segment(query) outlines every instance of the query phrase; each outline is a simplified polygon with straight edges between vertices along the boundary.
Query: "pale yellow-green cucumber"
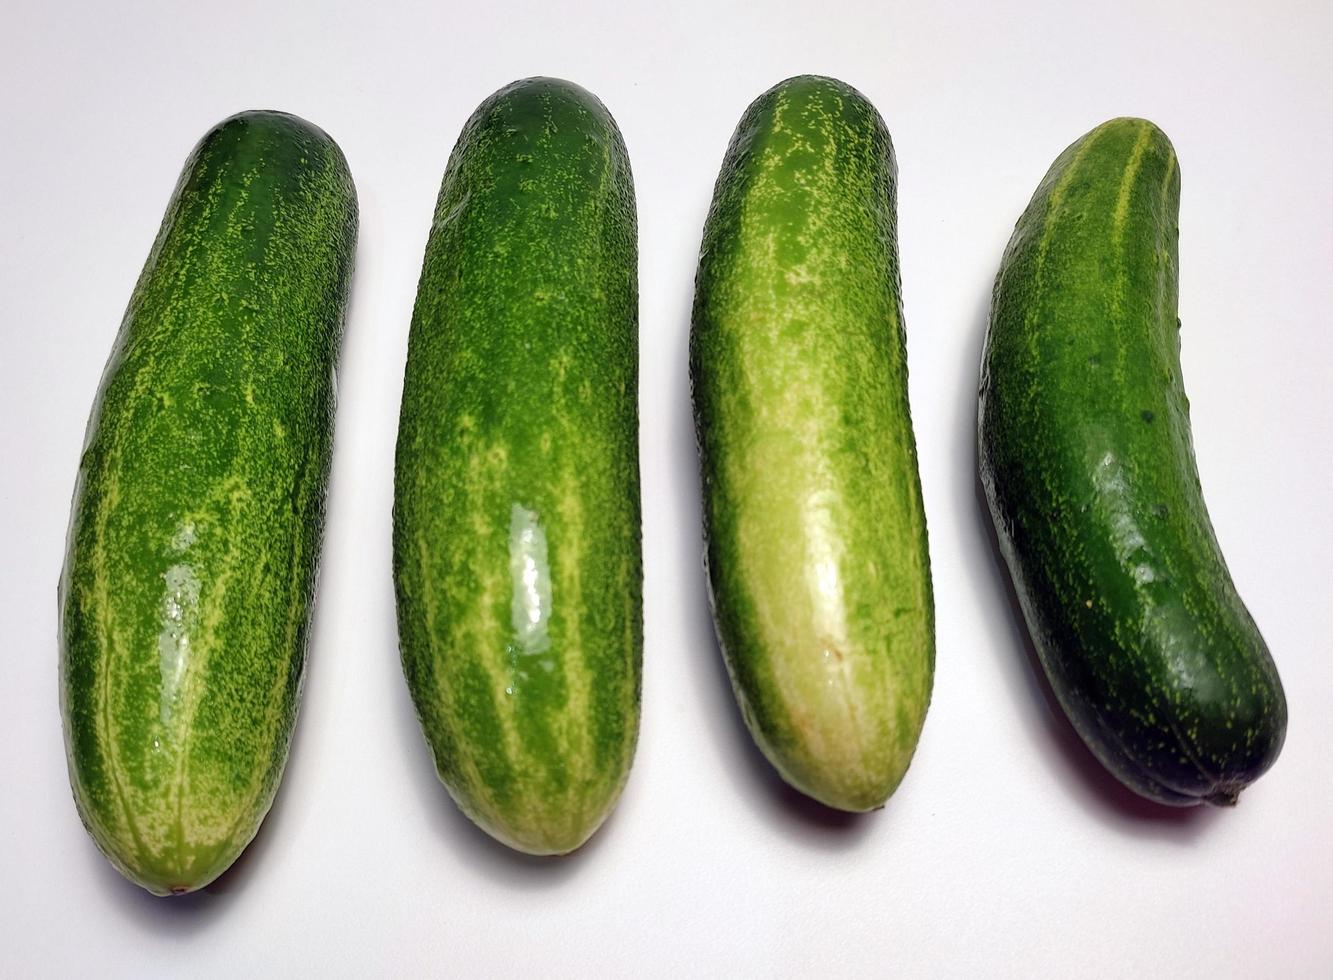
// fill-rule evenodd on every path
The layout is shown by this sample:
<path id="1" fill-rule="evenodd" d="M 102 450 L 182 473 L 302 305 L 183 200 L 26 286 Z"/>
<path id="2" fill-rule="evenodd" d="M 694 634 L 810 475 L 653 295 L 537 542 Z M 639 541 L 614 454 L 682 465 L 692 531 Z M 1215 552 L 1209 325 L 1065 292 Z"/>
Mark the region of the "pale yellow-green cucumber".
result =
<path id="1" fill-rule="evenodd" d="M 702 478 L 707 567 L 717 631 L 741 711 L 758 745 L 788 783 L 829 806 L 856 812 L 880 807 L 899 784 L 914 754 L 930 699 L 934 661 L 933 606 L 925 522 L 908 401 L 906 352 L 896 242 L 896 166 L 888 130 L 872 105 L 852 87 L 833 79 L 804 76 L 783 81 L 754 102 L 741 119 L 726 155 L 703 236 L 691 340 L 691 377 Z"/>

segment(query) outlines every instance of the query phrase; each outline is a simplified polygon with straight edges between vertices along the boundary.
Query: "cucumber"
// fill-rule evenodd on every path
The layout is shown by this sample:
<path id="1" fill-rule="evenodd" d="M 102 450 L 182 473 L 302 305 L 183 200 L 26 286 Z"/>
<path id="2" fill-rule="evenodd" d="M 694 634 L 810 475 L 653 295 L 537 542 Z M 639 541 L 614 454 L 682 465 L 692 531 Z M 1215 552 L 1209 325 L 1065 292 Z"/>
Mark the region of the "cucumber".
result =
<path id="1" fill-rule="evenodd" d="M 933 606 L 925 522 L 907 394 L 907 367 L 896 242 L 896 166 L 889 134 L 874 107 L 854 89 L 834 79 L 804 76 L 782 82 L 758 98 L 742 117 L 725 157 L 703 236 L 690 345 L 693 401 L 702 474 L 705 558 L 717 633 L 741 711 L 759 747 L 789 784 L 831 807 L 858 812 L 882 806 L 901 780 L 913 756 L 930 699 L 934 662 Z"/>
<path id="2" fill-rule="evenodd" d="M 451 156 L 439 194 L 412 320 L 397 443 L 393 543 L 398 620 L 403 670 L 439 776 L 460 808 L 484 830 L 512 848 L 535 854 L 563 854 L 580 846 L 607 817 L 627 780 L 638 732 L 642 661 L 641 536 L 637 433 L 637 255 L 634 193 L 626 149 L 612 117 L 594 95 L 567 81 L 532 77 L 490 95 L 469 119 Z"/>
<path id="3" fill-rule="evenodd" d="M 357 227 L 356 193 L 341 151 L 325 133 L 299 118 L 276 112 L 243 112 L 207 132 L 188 159 L 118 334 L 92 410 L 78 474 L 59 593 L 61 705 L 70 779 L 81 818 L 100 849 L 126 877 L 158 895 L 202 888 L 226 869 L 253 838 L 277 791 L 297 711 L 320 545 L 333 429 L 334 383 Z"/>
<path id="4" fill-rule="evenodd" d="M 1051 167 L 1015 228 L 997 277 L 981 369 L 978 424 L 980 476 L 1003 554 L 1042 666 L 1059 702 L 1092 752 L 1125 786 L 1150 799 L 1169 805 L 1234 804 L 1240 791 L 1270 767 L 1283 745 L 1287 716 L 1283 691 L 1269 651 L 1233 584 L 1204 507 L 1180 368 L 1177 309 L 1179 170 L 1174 150 L 1163 132 L 1145 119 L 1107 121 L 1070 146 Z"/>

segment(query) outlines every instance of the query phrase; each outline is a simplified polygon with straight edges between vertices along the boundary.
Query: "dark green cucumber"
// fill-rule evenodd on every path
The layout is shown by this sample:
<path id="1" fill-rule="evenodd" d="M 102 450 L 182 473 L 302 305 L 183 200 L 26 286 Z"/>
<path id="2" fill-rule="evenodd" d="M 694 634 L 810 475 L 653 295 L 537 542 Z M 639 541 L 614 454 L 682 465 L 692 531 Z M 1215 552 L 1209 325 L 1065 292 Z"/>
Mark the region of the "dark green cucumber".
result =
<path id="1" fill-rule="evenodd" d="M 638 733 L 642 645 L 640 512 L 637 439 L 637 297 L 636 220 L 630 167 L 622 139 L 610 114 L 594 96 L 568 81 L 536 78 L 513 83 L 485 100 L 465 125 L 447 167 L 430 234 L 410 334 L 396 458 L 394 555 L 400 646 L 406 678 L 439 775 L 462 810 L 490 834 L 512 847 L 539 855 L 565 853 L 581 845 L 607 817 L 627 778 Z"/>
<path id="2" fill-rule="evenodd" d="M 703 236 L 691 340 L 691 378 L 702 473 L 707 568 L 718 636 L 744 718 L 762 751 L 792 786 L 829 805 L 854 812 L 880 807 L 899 784 L 914 753 L 930 698 L 934 660 L 933 607 L 925 523 L 907 393 L 907 368 L 896 243 L 896 166 L 889 134 L 874 107 L 852 88 L 833 79 L 806 76 L 785 80 L 753 102 L 742 118 L 726 155 Z"/>
<path id="3" fill-rule="evenodd" d="M 157 894 L 196 890 L 224 871 L 254 836 L 273 799 L 284 766 L 300 693 L 320 542 L 333 427 L 334 383 L 358 220 L 355 191 L 341 151 L 325 133 L 293 115 L 250 111 L 230 118 L 207 133 L 187 161 L 117 337 L 92 412 L 77 481 L 59 596 L 61 701 L 71 784 L 82 820 L 101 849 L 125 876 Z"/>
<path id="4" fill-rule="evenodd" d="M 997 277 L 981 370 L 979 405 L 979 469 L 999 541 L 1041 663 L 1062 706 L 1084 740 L 1107 768 L 1137 793 L 1167 805 L 1232 804 L 1240 791 L 1273 764 L 1283 744 L 1287 715 L 1283 691 L 1268 649 L 1233 584 L 1202 501 L 1180 368 L 1177 299 L 1179 168 L 1166 135 L 1145 120 L 1116 118 L 1069 146 L 1050 169 L 1014 230 Z"/>

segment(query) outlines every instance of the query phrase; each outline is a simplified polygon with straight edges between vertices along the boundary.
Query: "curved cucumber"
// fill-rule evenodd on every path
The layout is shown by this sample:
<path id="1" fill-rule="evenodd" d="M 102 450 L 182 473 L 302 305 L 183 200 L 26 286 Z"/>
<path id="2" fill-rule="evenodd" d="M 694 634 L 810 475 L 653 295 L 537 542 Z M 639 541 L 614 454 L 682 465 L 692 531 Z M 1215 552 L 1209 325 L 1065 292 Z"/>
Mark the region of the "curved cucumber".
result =
<path id="1" fill-rule="evenodd" d="M 1234 803 L 1239 791 L 1273 764 L 1283 742 L 1287 716 L 1283 691 L 1268 649 L 1234 587 L 1205 510 L 1196 467 L 1180 367 L 1177 309 L 1177 225 L 1180 181 L 1176 155 L 1164 134 L 1145 119 L 1115 119 L 1088 133 L 1058 157 L 1015 228 L 997 278 L 982 365 L 979 404 L 979 467 L 1000 544 L 1043 667 L 1062 706 L 1091 750 L 1123 783 L 1145 797 L 1167 804 Z"/>
<path id="2" fill-rule="evenodd" d="M 933 609 L 925 524 L 907 394 L 907 368 L 896 249 L 895 161 L 888 132 L 874 108 L 855 90 L 836 80 L 807 76 L 785 80 L 753 102 L 742 118 L 726 155 L 703 236 L 691 340 L 691 375 L 703 485 L 707 567 L 718 635 L 741 710 L 760 748 L 790 785 L 831 806 L 856 812 L 881 806 L 903 778 L 917 744 L 930 697 L 934 659 Z"/>
<path id="3" fill-rule="evenodd" d="M 285 762 L 299 697 L 322 526 L 334 411 L 333 373 L 339 349 L 357 226 L 355 191 L 342 154 L 327 134 L 293 115 L 248 111 L 211 129 L 188 159 L 118 335 L 92 411 L 75 492 L 60 592 L 62 709 L 71 783 L 82 820 L 101 849 L 125 876 L 157 894 L 196 890 L 225 870 L 254 836 L 273 799 Z"/>
<path id="4" fill-rule="evenodd" d="M 486 99 L 467 123 L 449 161 L 435 212 L 412 322 L 397 446 L 394 521 L 394 557 L 400 642 L 405 675 L 440 777 L 464 812 L 502 843 L 534 854 L 566 853 L 582 844 L 608 816 L 628 775 L 638 731 L 642 644 L 640 511 L 638 474 L 636 216 L 628 157 L 612 117 L 594 96 L 570 82 L 539 78 L 515 82 Z"/>

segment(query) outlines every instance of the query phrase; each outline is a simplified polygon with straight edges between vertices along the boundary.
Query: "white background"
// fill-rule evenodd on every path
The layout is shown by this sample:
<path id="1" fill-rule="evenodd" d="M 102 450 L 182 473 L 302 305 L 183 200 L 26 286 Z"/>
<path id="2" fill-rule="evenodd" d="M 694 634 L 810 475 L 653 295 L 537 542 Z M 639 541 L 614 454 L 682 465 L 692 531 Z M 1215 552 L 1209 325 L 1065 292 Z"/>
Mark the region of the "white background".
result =
<path id="1" fill-rule="evenodd" d="M 0 974 L 595 975 L 1328 976 L 1333 971 L 1329 604 L 1333 330 L 1332 9 L 1326 2 L 904 3 L 660 4 L 402 3 L 49 4 L 5 2 L 0 17 L 0 624 Z M 342 368 L 328 530 L 304 704 L 284 785 L 260 836 L 234 869 L 201 895 L 157 900 L 119 878 L 81 830 L 67 784 L 57 704 L 55 587 L 85 420 L 117 326 L 186 153 L 208 126 L 238 109 L 292 110 L 326 128 L 344 147 L 360 193 L 360 240 Z M 632 776 L 615 816 L 576 857 L 542 862 L 508 853 L 461 818 L 436 780 L 399 670 L 389 566 L 392 455 L 410 312 L 438 182 L 462 123 L 480 100 L 507 81 L 534 73 L 570 77 L 599 94 L 620 122 L 632 158 L 640 211 L 641 394 L 646 644 L 642 735 Z M 787 792 L 754 751 L 738 719 L 713 640 L 700 567 L 699 500 L 684 358 L 695 260 L 712 184 L 732 129 L 748 102 L 783 76 L 832 73 L 862 89 L 888 120 L 900 164 L 900 233 L 911 377 L 939 621 L 935 696 L 913 769 L 885 810 L 859 819 L 834 816 Z M 990 286 L 1012 225 L 1058 151 L 1100 121 L 1122 113 L 1152 117 L 1173 138 L 1183 169 L 1181 269 L 1184 368 L 1204 489 L 1236 582 L 1269 641 L 1287 686 L 1291 722 L 1284 755 L 1233 811 L 1162 811 L 1125 794 L 1091 761 L 1037 680 L 974 494 L 975 375 Z"/>

